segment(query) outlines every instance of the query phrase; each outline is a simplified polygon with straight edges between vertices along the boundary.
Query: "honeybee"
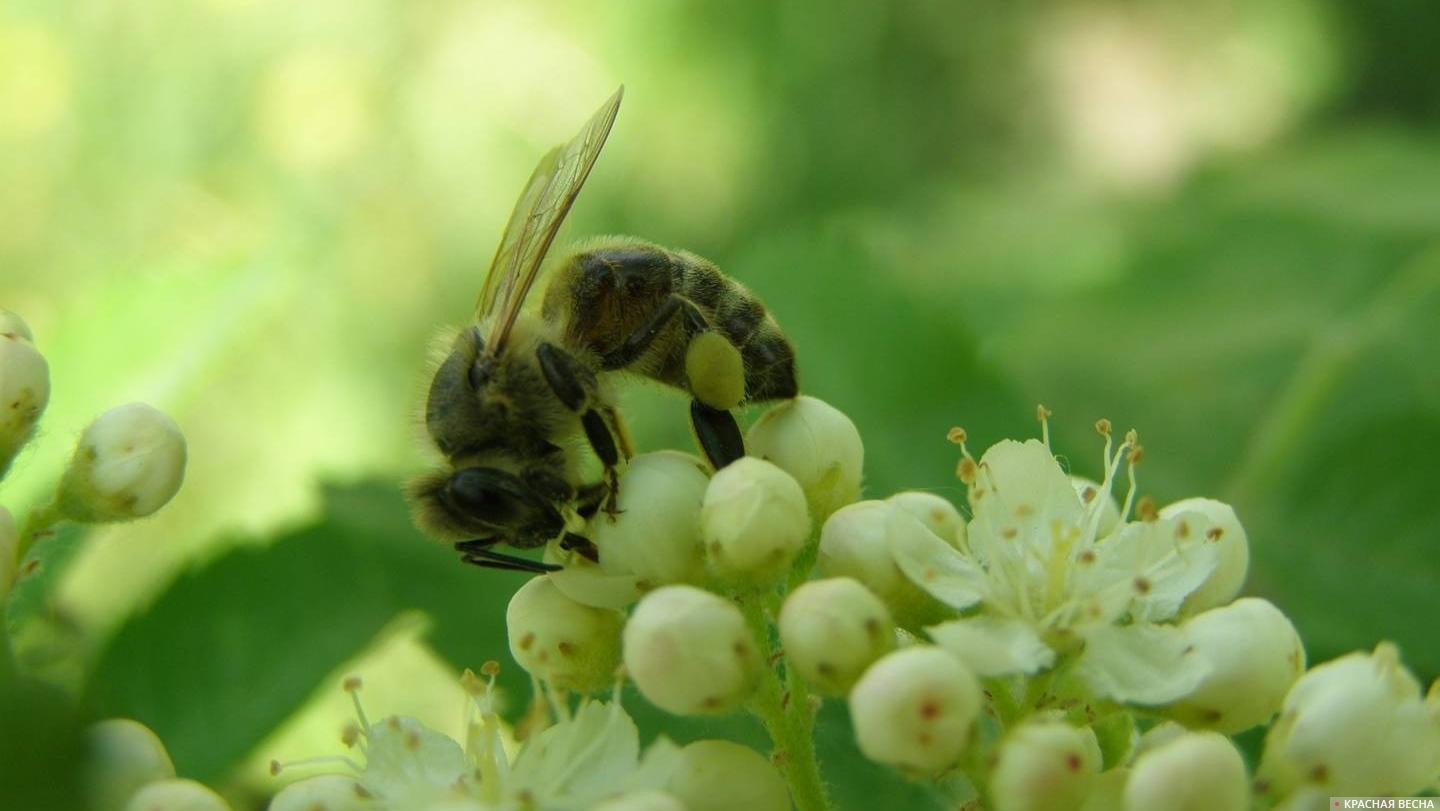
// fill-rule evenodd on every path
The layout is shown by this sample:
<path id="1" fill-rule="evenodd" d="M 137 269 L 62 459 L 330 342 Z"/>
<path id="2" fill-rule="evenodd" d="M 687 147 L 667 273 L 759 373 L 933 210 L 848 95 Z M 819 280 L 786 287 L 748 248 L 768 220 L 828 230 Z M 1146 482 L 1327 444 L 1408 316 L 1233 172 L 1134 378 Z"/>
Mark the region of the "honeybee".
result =
<path id="1" fill-rule="evenodd" d="M 614 378 L 621 373 L 636 373 L 691 394 L 691 420 L 701 449 L 717 470 L 744 455 L 743 439 L 730 410 L 744 402 L 794 397 L 797 393 L 793 348 L 759 300 L 703 258 L 624 236 L 596 239 L 554 265 L 538 314 L 523 306 L 559 229 L 613 127 L 624 87 L 607 100 L 573 139 L 545 154 L 522 192 L 502 236 L 478 300 L 473 324 L 458 333 L 430 384 L 425 411 L 426 429 L 448 466 L 417 477 L 408 487 L 418 525 L 429 533 L 452 542 L 466 562 L 492 568 L 537 572 L 559 567 L 494 551 L 496 544 L 533 549 L 558 538 L 562 547 L 597 560 L 597 549 L 582 536 L 567 531 L 568 510 L 588 519 L 603 508 L 613 514 L 620 466 L 635 453 L 613 398 Z M 579 450 L 588 443 L 604 469 L 601 481 L 582 481 Z"/>

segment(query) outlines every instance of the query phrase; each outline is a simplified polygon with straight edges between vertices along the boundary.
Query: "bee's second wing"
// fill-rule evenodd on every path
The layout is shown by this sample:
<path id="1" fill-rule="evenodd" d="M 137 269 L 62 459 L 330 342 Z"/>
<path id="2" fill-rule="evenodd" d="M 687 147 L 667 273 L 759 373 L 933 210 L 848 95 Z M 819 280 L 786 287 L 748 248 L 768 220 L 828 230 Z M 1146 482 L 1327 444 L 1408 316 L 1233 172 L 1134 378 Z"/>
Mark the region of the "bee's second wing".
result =
<path id="1" fill-rule="evenodd" d="M 530 289 L 534 284 L 547 251 L 594 164 L 613 125 L 623 93 L 623 86 L 599 108 L 586 125 L 570 142 L 547 153 L 536 168 L 519 199 L 504 232 L 481 293 L 476 312 L 478 319 L 494 316 L 490 332 L 486 337 L 486 353 L 500 353 Z"/>

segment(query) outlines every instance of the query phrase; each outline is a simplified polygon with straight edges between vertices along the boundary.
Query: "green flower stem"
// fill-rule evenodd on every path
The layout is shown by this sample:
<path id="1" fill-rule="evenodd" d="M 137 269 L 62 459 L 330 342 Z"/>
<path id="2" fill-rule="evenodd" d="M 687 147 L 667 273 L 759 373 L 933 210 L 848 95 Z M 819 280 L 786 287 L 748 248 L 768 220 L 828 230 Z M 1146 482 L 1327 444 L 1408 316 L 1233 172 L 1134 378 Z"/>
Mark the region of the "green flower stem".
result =
<path id="1" fill-rule="evenodd" d="M 776 749 L 776 759 L 789 787 L 792 800 L 797 811 L 827 811 L 830 807 L 820 775 L 814 746 L 813 721 L 809 706 L 808 692 L 796 673 L 787 666 L 784 685 L 773 661 L 777 647 L 773 644 L 770 623 L 761 600 L 756 598 L 744 598 L 739 602 L 748 627 L 767 666 L 757 690 L 749 705 L 751 711 L 761 719 Z"/>
<path id="2" fill-rule="evenodd" d="M 43 506 L 32 509 L 25 518 L 18 536 L 15 561 L 17 577 L 19 573 L 19 567 L 36 543 L 41 539 L 48 536 L 63 519 L 62 512 L 57 501 L 53 499 Z"/>

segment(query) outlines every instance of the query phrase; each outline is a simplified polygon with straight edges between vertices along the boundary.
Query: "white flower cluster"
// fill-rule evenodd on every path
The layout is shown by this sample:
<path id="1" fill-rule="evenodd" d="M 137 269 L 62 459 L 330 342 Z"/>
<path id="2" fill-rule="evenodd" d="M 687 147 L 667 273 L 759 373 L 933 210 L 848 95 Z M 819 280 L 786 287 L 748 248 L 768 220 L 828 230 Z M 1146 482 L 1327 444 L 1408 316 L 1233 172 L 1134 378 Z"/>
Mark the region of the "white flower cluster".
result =
<path id="1" fill-rule="evenodd" d="M 513 761 L 506 753 L 508 731 L 495 711 L 494 676 L 499 666 L 489 662 L 483 670 L 491 677 L 484 682 L 467 672 L 464 681 L 473 698 L 463 744 L 430 729 L 411 717 L 392 716 L 371 722 L 355 696 L 358 723 L 344 739 L 359 750 L 359 760 L 342 759 L 351 773 L 313 776 L 288 785 L 273 798 L 269 811 L 675 811 L 719 809 L 738 799 L 763 809 L 784 808 L 785 786 L 770 764 L 751 750 L 726 741 L 700 741 L 681 747 L 661 738 L 642 751 L 637 727 L 617 702 L 585 699 L 574 709 L 554 692 L 545 696 L 556 718 L 550 726 L 530 735 Z M 346 682 L 353 697 L 359 690 L 358 680 Z M 284 768 L 274 763 L 271 771 L 278 774 Z"/>
<path id="2" fill-rule="evenodd" d="M 1440 689 L 1424 697 L 1390 645 L 1305 671 L 1305 652 L 1292 622 L 1270 601 L 1239 595 L 1249 565 L 1248 538 L 1231 506 L 1192 497 L 1160 508 L 1137 495 L 1135 470 L 1144 453 L 1133 430 L 1116 442 L 1107 420 L 1096 424 L 1105 444 L 1098 481 L 1071 477 L 1051 452 L 1043 408 L 1044 440 L 1001 441 L 975 460 L 964 447 L 964 431 L 951 431 L 962 452 L 956 473 L 967 489 L 967 517 L 939 495 L 906 491 L 881 500 L 858 500 L 863 450 L 853 424 L 839 411 L 810 397 L 771 409 L 749 432 L 748 456 L 713 475 L 695 458 L 671 452 L 641 456 L 622 474 L 618 517 L 598 516 L 590 531 L 601 553 L 598 565 L 571 558 L 566 569 L 529 582 L 514 598 L 509 611 L 511 650 L 527 671 L 559 688 L 593 691 L 607 686 L 618 663 L 648 700 L 671 713 L 692 715 L 751 710 L 767 724 L 793 803 L 803 811 L 827 806 L 809 742 L 815 694 L 847 699 L 858 746 L 867 757 L 918 778 L 963 777 L 984 809 L 1247 808 L 1258 793 L 1272 806 L 1324 790 L 1332 794 L 1415 794 L 1440 779 Z M 1228 736 L 1271 722 L 1263 763 L 1251 775 Z"/>
<path id="3" fill-rule="evenodd" d="M 61 520 L 89 523 L 117 522 L 148 516 L 166 504 L 178 490 L 183 479 L 187 447 L 179 428 L 168 415 L 144 403 L 129 403 L 102 413 L 84 430 L 53 500 L 30 514 L 20 531 L 7 510 L 0 506 L 0 597 L 6 595 L 16 576 L 16 569 L 35 541 Z M 19 454 L 33 436 L 50 396 L 49 365 L 36 347 L 29 327 L 18 315 L 0 308 L 0 478 L 4 477 Z"/>

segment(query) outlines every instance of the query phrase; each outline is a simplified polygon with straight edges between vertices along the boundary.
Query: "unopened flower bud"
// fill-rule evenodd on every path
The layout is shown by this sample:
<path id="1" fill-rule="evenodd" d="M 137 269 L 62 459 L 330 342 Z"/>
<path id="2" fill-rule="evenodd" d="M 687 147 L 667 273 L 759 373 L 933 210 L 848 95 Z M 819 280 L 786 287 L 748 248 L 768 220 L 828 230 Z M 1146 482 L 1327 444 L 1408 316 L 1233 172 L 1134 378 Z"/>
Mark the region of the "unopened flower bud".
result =
<path id="1" fill-rule="evenodd" d="M 513 596 L 508 606 L 506 617 L 509 644 L 513 657 L 528 672 L 559 689 L 587 692 L 611 686 L 620 658 L 620 637 L 625 618 L 620 611 L 583 605 L 565 596 L 546 575 L 528 580 Z"/>
<path id="2" fill-rule="evenodd" d="M 1208 525 L 1206 540 L 1216 552 L 1216 565 L 1204 582 L 1184 600 L 1181 611 L 1182 615 L 1192 614 L 1229 603 L 1240 592 L 1248 571 L 1249 551 L 1247 536 L 1231 505 L 1208 498 L 1188 498 L 1166 506 L 1158 512 L 1161 519 L 1171 518 L 1187 512 L 1199 513 L 1207 519 Z"/>
<path id="3" fill-rule="evenodd" d="M 786 783 L 769 760 L 751 748 L 727 740 L 703 740 L 686 745 L 681 752 L 681 760 L 666 789 L 680 800 L 686 811 L 730 811 L 735 808 L 750 811 L 789 811 L 791 804 Z"/>
<path id="4" fill-rule="evenodd" d="M 871 500 L 848 505 L 832 514 L 822 528 L 816 567 L 822 577 L 849 577 L 857 580 L 885 603 L 900 626 L 911 630 L 946 619 L 950 614 L 947 608 L 905 576 L 892 556 L 889 541 L 892 513 L 902 509 L 886 502 Z"/>
<path id="5" fill-rule="evenodd" d="M 848 695 L 855 737 L 862 753 L 871 760 L 915 773 L 936 774 L 955 764 L 968 746 L 981 708 L 981 688 L 975 676 L 953 656 L 935 647 L 922 646 L 903 649 L 886 655 L 868 669 Z"/>
<path id="6" fill-rule="evenodd" d="M 650 789 L 631 792 L 609 799 L 591 807 L 588 811 L 694 811 L 685 806 L 672 794 L 662 791 Z"/>
<path id="7" fill-rule="evenodd" d="M 8 338 L 12 339 L 17 338 L 33 343 L 33 334 L 24 320 L 18 314 L 0 307 L 0 339 Z"/>
<path id="8" fill-rule="evenodd" d="M 788 595 L 779 614 L 778 627 L 787 662 L 817 691 L 831 695 L 844 695 L 874 661 L 895 647 L 895 628 L 889 612 L 882 601 L 854 579 L 841 577 L 807 582 Z"/>
<path id="9" fill-rule="evenodd" d="M 1241 755 L 1229 739 L 1215 732 L 1189 732 L 1141 754 L 1131 769 L 1123 794 L 1125 811 L 1243 811 L 1249 807 L 1249 782 Z"/>
<path id="10" fill-rule="evenodd" d="M 1355 652 L 1312 668 L 1295 683 L 1284 700 L 1280 717 L 1269 729 L 1261 762 L 1260 776 L 1279 796 L 1306 782 L 1325 787 L 1332 796 L 1409 796 L 1434 783 L 1440 758 L 1440 689 L 1433 689 L 1422 699 L 1419 682 L 1401 665 L 1397 648 L 1391 643 L 1380 643 L 1371 654 Z"/>
<path id="11" fill-rule="evenodd" d="M 712 570 L 726 581 L 747 585 L 769 587 L 787 572 L 809 536 L 810 524 L 805 496 L 797 482 L 787 473 L 769 462 L 745 456 L 717 472 L 712 478 L 706 491 L 700 517 L 702 534 Z"/>
<path id="12" fill-rule="evenodd" d="M 813 397 L 801 396 L 771 408 L 753 424 L 746 437 L 750 454 L 774 463 L 794 477 L 805 493 L 813 520 L 822 522 L 837 509 L 858 499 L 863 467 L 863 443 L 852 421 L 839 410 Z"/>
<path id="13" fill-rule="evenodd" d="M 343 775 L 318 775 L 291 783 L 274 796 L 266 811 L 368 811 L 378 806 L 354 777 Z"/>
<path id="14" fill-rule="evenodd" d="M 7 311 L 0 311 L 0 478 L 4 475 L 13 459 L 33 434 L 36 425 L 48 402 L 50 387 L 48 364 L 30 340 L 29 330 L 18 317 Z"/>
<path id="15" fill-rule="evenodd" d="M 186 779 L 168 779 L 150 783 L 133 795 L 125 807 L 125 811 L 231 811 L 227 802 L 212 790 L 195 781 Z"/>
<path id="16" fill-rule="evenodd" d="M 920 521 L 931 531 L 951 546 L 958 549 L 964 547 L 966 536 L 966 523 L 954 505 L 943 497 L 924 491 L 904 491 L 889 496 L 886 501 L 899 507 Z"/>
<path id="17" fill-rule="evenodd" d="M 600 563 L 604 572 L 636 575 L 645 587 L 698 580 L 704 572 L 700 530 L 700 510 L 709 480 L 703 462 L 692 456 L 672 450 L 638 456 L 631 460 L 619 481 L 618 512 L 612 516 L 602 511 L 591 524 L 591 537 L 600 551 Z"/>
<path id="18" fill-rule="evenodd" d="M 646 595 L 633 611 L 623 633 L 623 657 L 627 670 L 643 695 L 655 705 L 674 714 L 684 715 L 728 712 L 740 704 L 752 692 L 762 668 L 760 656 L 739 609 L 732 603 L 711 593 L 688 585 L 665 586 Z"/>
<path id="19" fill-rule="evenodd" d="M 82 434 L 60 487 L 60 506 L 67 518 L 84 523 L 123 521 L 148 516 L 168 502 L 178 490 L 183 479 L 186 460 L 186 443 L 180 429 L 168 415 L 150 405 L 136 402 L 110 409 L 96 418 Z"/>
<path id="20" fill-rule="evenodd" d="M 1101 768 L 1101 752 L 1094 732 L 1088 727 L 1076 727 L 1059 720 L 1036 720 L 1022 724 L 1011 731 L 1002 742 L 989 784 L 996 811 L 1073 811 L 1081 806 L 1089 795 Z"/>
<path id="21" fill-rule="evenodd" d="M 1243 598 L 1223 607 L 1208 609 L 1181 624 L 1194 653 L 1208 661 L 1211 666 L 1195 689 L 1170 707 L 1167 714 L 1190 728 L 1211 729 L 1231 735 L 1268 721 L 1279 709 L 1287 691 L 1305 669 L 1305 653 L 1300 637 L 1290 620 L 1274 605 L 1259 598 Z"/>
<path id="22" fill-rule="evenodd" d="M 128 719 L 109 719 L 95 724 L 86 734 L 87 755 L 81 780 L 88 807 L 92 811 L 122 811 L 131 797 L 145 784 L 176 777 L 175 768 L 163 744 L 153 731 L 136 721 Z"/>

